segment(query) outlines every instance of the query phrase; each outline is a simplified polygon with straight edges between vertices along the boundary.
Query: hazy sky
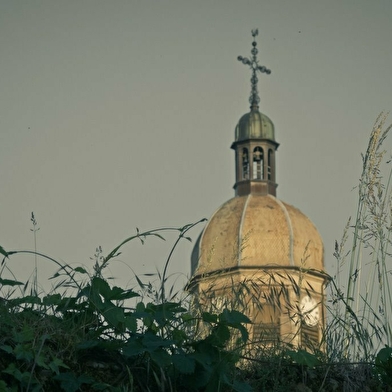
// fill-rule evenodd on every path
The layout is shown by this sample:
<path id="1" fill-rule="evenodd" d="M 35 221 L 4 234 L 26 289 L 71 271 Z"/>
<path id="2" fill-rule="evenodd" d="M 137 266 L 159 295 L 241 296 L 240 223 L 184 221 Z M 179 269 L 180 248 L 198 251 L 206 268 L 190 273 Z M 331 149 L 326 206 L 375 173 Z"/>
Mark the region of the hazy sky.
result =
<path id="1" fill-rule="evenodd" d="M 237 120 L 249 110 L 250 71 L 236 59 L 238 55 L 249 56 L 251 47 L 251 28 L 259 28 L 260 63 L 271 69 L 273 74 L 260 76 L 260 109 L 273 120 L 279 145 L 277 156 L 278 198 L 300 209 L 314 222 L 324 239 L 327 271 L 333 271 L 333 242 L 340 237 L 348 216 L 355 212 L 356 194 L 352 189 L 357 183 L 361 167 L 360 152 L 365 150 L 369 133 L 378 114 L 392 109 L 392 23 L 392 0 L 342 0 L 142 1 L 0 0 L 0 244 L 6 249 L 30 249 L 34 246 L 30 217 L 33 210 L 40 228 L 37 234 L 37 249 L 65 262 L 92 265 L 90 258 L 99 244 L 106 254 L 124 238 L 135 233 L 135 226 L 143 230 L 163 226 L 181 226 L 209 216 L 224 202 L 234 195 L 234 152 L 230 149 Z M 140 273 L 161 270 L 169 247 L 153 239 L 142 246 L 138 243 L 127 246 L 110 272 L 124 285 L 132 278 L 132 269 Z M 173 260 L 169 271 L 179 274 L 183 282 L 189 274 L 191 244 L 183 242 Z M 30 271 L 34 263 L 31 256 L 11 259 L 13 272 Z M 45 261 L 39 261 L 40 275 L 51 265 Z M 202 226 L 190 234 L 195 240 Z"/>

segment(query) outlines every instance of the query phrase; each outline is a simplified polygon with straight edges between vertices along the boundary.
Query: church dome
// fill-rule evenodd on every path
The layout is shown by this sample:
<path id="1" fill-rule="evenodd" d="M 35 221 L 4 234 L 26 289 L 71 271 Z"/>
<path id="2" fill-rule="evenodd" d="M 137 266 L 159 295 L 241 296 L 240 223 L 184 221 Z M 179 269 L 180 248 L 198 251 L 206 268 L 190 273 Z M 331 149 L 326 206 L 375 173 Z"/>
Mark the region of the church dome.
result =
<path id="1" fill-rule="evenodd" d="M 236 127 L 235 132 L 235 142 L 251 139 L 267 139 L 275 141 L 275 136 L 274 125 L 270 118 L 256 109 L 252 109 L 250 112 L 242 116 L 239 121 Z"/>
<path id="2" fill-rule="evenodd" d="M 323 245 L 322 240 L 315 226 L 303 213 L 294 207 L 281 201 L 272 195 L 260 195 L 250 194 L 245 196 L 237 196 L 224 203 L 213 215 L 203 231 L 196 244 L 192 254 L 192 276 L 198 276 L 234 268 L 262 268 L 267 267 L 290 268 L 308 268 L 323 272 Z"/>
<path id="3" fill-rule="evenodd" d="M 235 154 L 235 197 L 229 200 L 216 210 L 198 238 L 191 255 L 191 277 L 187 289 L 194 294 L 197 302 L 202 309 L 218 311 L 224 306 L 231 306 L 247 315 L 253 324 L 248 327 L 251 340 L 256 346 L 261 343 L 268 346 L 280 342 L 303 348 L 317 348 L 321 344 L 322 328 L 325 324 L 325 286 L 328 276 L 324 273 L 323 242 L 315 226 L 300 210 L 276 198 L 276 153 L 279 145 L 275 139 L 275 130 L 272 121 L 258 110 L 258 73 L 272 73 L 264 66 L 259 65 L 255 38 L 259 32 L 254 28 L 251 57 L 238 56 L 239 61 L 250 67 L 252 73 L 250 98 L 251 110 L 240 118 L 235 130 L 235 139 L 231 146 Z M 302 304 L 312 302 L 311 309 L 307 311 Z M 314 321 L 309 322 L 308 313 L 316 314 Z"/>

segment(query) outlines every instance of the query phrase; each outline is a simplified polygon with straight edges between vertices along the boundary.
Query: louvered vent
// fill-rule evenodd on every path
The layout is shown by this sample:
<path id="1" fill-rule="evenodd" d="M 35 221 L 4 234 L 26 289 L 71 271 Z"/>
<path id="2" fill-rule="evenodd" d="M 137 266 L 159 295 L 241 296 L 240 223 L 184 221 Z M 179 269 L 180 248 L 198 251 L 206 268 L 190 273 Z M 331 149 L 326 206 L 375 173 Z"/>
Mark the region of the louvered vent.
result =
<path id="1" fill-rule="evenodd" d="M 302 325 L 301 332 L 301 336 L 302 344 L 305 346 L 313 347 L 317 347 L 319 344 L 319 329 L 318 325 L 314 326 L 315 327 L 310 327 L 304 323 Z"/>
<path id="2" fill-rule="evenodd" d="M 274 344 L 278 342 L 279 338 L 279 325 L 276 323 L 261 323 L 259 324 L 255 324 L 253 328 L 253 340 L 262 342 L 266 344 Z"/>

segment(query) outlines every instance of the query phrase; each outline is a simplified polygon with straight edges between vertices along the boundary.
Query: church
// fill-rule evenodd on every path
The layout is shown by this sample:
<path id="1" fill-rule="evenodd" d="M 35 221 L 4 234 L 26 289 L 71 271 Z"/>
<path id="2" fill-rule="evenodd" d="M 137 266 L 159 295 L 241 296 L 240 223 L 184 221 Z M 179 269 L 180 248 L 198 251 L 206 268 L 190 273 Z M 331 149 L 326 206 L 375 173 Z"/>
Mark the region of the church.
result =
<path id="1" fill-rule="evenodd" d="M 195 295 L 200 306 L 209 311 L 218 311 L 226 307 L 244 312 L 252 322 L 249 326 L 250 339 L 253 343 L 267 345 L 281 343 L 303 348 L 319 348 L 322 340 L 322 332 L 325 325 L 325 284 L 328 276 L 324 273 L 323 242 L 315 226 L 301 211 L 277 198 L 276 157 L 279 145 L 276 140 L 274 124 L 269 117 L 259 111 L 258 73 L 271 74 L 270 70 L 259 64 L 256 38 L 258 31 L 252 30 L 253 41 L 250 58 L 238 56 L 240 62 L 250 67 L 251 75 L 250 111 L 240 118 L 235 128 L 234 140 L 231 146 L 235 154 L 235 196 L 220 206 L 210 218 L 195 244 L 191 257 L 191 278 L 187 289 Z"/>

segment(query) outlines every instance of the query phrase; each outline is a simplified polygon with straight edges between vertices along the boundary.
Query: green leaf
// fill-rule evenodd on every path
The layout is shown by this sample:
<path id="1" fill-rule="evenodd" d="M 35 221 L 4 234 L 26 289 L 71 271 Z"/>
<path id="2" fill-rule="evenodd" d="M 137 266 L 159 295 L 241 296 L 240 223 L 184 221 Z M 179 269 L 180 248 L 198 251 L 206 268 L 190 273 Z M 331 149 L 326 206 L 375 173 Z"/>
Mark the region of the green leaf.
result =
<path id="1" fill-rule="evenodd" d="M 181 317 L 182 321 L 186 322 L 193 321 L 194 317 L 192 314 L 188 313 L 185 313 L 181 315 Z"/>
<path id="2" fill-rule="evenodd" d="M 166 241 L 166 239 L 161 235 L 157 233 L 151 233 L 152 235 L 159 238 L 164 241 Z"/>
<path id="3" fill-rule="evenodd" d="M 143 346 L 143 345 L 140 338 L 138 337 L 134 337 L 130 339 L 129 339 L 122 349 L 123 354 L 127 357 L 133 357 L 145 352 L 146 350 Z"/>
<path id="4" fill-rule="evenodd" d="M 9 374 L 12 376 L 21 383 L 27 383 L 30 377 L 30 373 L 28 372 L 23 372 L 23 373 L 16 367 L 15 363 L 12 363 L 8 365 L 8 366 L 5 370 L 1 371 L 4 373 Z"/>
<path id="5" fill-rule="evenodd" d="M 0 254 L 1 254 L 8 258 L 8 252 L 4 250 L 4 249 L 1 245 L 0 247 Z"/>
<path id="6" fill-rule="evenodd" d="M 10 286 L 23 285 L 24 283 L 18 281 L 7 279 L 1 279 L 0 277 L 0 285 L 6 286 Z"/>
<path id="7" fill-rule="evenodd" d="M 390 347 L 383 347 L 378 353 L 376 357 L 376 365 L 378 360 L 379 364 L 384 363 L 391 361 L 392 363 L 392 348 Z"/>
<path id="8" fill-rule="evenodd" d="M 17 344 L 14 349 L 14 352 L 16 359 L 25 360 L 26 362 L 30 362 L 34 359 L 34 355 L 30 345 L 24 344 Z"/>
<path id="9" fill-rule="evenodd" d="M 150 356 L 153 361 L 160 367 L 165 367 L 171 364 L 171 356 L 165 351 L 161 349 L 160 349 L 158 350 L 157 350 L 150 352 Z"/>
<path id="10" fill-rule="evenodd" d="M 52 279 L 56 278 L 62 275 L 58 272 L 57 272 L 49 278 L 49 280 Z"/>
<path id="11" fill-rule="evenodd" d="M 136 307 L 136 311 L 139 312 L 144 312 L 145 310 L 145 304 L 142 302 L 138 302 L 140 303 L 137 303 Z"/>
<path id="12" fill-rule="evenodd" d="M 159 348 L 164 347 L 168 347 L 172 346 L 175 342 L 173 340 L 161 337 L 149 332 L 148 332 L 144 334 L 142 341 L 144 347 L 146 347 L 147 351 L 151 352 Z"/>
<path id="13" fill-rule="evenodd" d="M 119 323 L 124 323 L 125 321 L 124 312 L 123 308 L 114 306 L 113 304 L 109 303 L 105 303 L 106 306 L 102 309 L 102 313 L 105 318 L 105 319 L 111 326 L 116 327 L 120 327 Z"/>
<path id="14" fill-rule="evenodd" d="M 13 348 L 11 346 L 7 345 L 2 345 L 1 347 L 0 345 L 0 349 L 8 353 L 9 354 L 11 354 L 13 352 Z"/>
<path id="15" fill-rule="evenodd" d="M 125 320 L 125 325 L 128 330 L 129 331 L 135 333 L 137 330 L 137 318 L 132 314 L 128 314 L 130 315 L 126 315 Z"/>
<path id="16" fill-rule="evenodd" d="M 95 383 L 91 386 L 93 390 L 100 391 L 114 391 L 118 389 L 113 389 L 113 387 L 109 384 L 101 382 L 97 383 Z"/>
<path id="17" fill-rule="evenodd" d="M 84 268 L 80 267 L 77 267 L 73 269 L 75 270 L 73 271 L 78 272 L 84 274 L 88 274 L 88 273 Z"/>
<path id="18" fill-rule="evenodd" d="M 227 323 L 231 326 L 234 326 L 243 323 L 251 323 L 251 322 L 247 316 L 246 316 L 242 313 L 236 310 L 232 310 L 224 309 L 223 310 L 220 316 L 219 315 L 220 321 Z"/>
<path id="19" fill-rule="evenodd" d="M 212 323 L 216 323 L 218 319 L 218 316 L 216 314 L 212 314 L 208 312 L 203 312 L 202 315 L 202 320 L 206 322 Z"/>
<path id="20" fill-rule="evenodd" d="M 99 341 L 95 340 L 85 340 L 83 341 L 77 345 L 77 349 L 82 350 L 86 349 L 90 349 L 98 346 L 99 345 Z"/>
<path id="21" fill-rule="evenodd" d="M 40 367 L 47 369 L 49 369 L 49 365 L 48 365 L 46 360 L 47 360 L 46 356 L 42 355 L 36 355 L 35 358 L 35 363 Z"/>
<path id="22" fill-rule="evenodd" d="M 112 300 L 123 300 L 132 298 L 137 297 L 141 296 L 140 295 L 132 290 L 132 289 L 127 290 L 123 290 L 122 288 L 115 286 L 114 286 L 111 291 L 109 295 L 109 299 Z"/>
<path id="23" fill-rule="evenodd" d="M 32 342 L 35 337 L 34 329 L 28 326 L 26 326 L 19 332 L 15 332 L 13 335 L 15 342 L 20 343 Z"/>
<path id="24" fill-rule="evenodd" d="M 68 392 L 74 392 L 78 391 L 81 385 L 84 384 L 92 384 L 94 381 L 94 379 L 86 375 L 82 375 L 78 377 L 76 377 L 73 373 L 69 372 L 65 372 L 67 373 L 61 373 L 55 376 L 54 379 L 60 381 L 60 384 L 63 389 Z"/>
<path id="25" fill-rule="evenodd" d="M 288 350 L 286 352 L 289 357 L 295 362 L 301 365 L 305 365 L 311 367 L 313 367 L 320 364 L 321 363 L 320 361 L 315 355 L 308 352 L 304 350 L 298 349 L 298 351 Z"/>
<path id="26" fill-rule="evenodd" d="M 140 279 L 136 274 L 135 277 L 141 289 L 144 289 L 146 286 Z"/>
<path id="27" fill-rule="evenodd" d="M 156 332 L 158 329 L 158 328 L 154 323 L 154 318 L 147 314 L 142 317 L 143 325 L 147 327 L 149 329 Z"/>
<path id="28" fill-rule="evenodd" d="M 111 292 L 111 290 L 109 284 L 103 279 L 98 277 L 94 277 L 92 280 L 91 285 L 91 289 L 94 293 L 95 291 L 99 293 L 103 296 L 103 297 L 108 299 Z"/>
<path id="29" fill-rule="evenodd" d="M 197 343 L 196 348 L 199 352 L 192 353 L 191 356 L 193 358 L 206 369 L 210 370 L 212 361 L 212 357 L 215 356 L 216 352 L 218 352 L 216 348 L 211 349 L 211 346 L 207 345 L 203 342 L 202 344 L 198 344 Z"/>
<path id="30" fill-rule="evenodd" d="M 240 392 L 252 392 L 252 388 L 249 384 L 235 380 L 233 384 L 231 385 L 230 386 L 235 390 L 233 391 Z"/>
<path id="31" fill-rule="evenodd" d="M 241 324 L 236 327 L 240 332 L 241 334 L 241 338 L 244 343 L 248 341 L 249 335 L 249 333 L 246 327 L 245 327 Z"/>
<path id="32" fill-rule="evenodd" d="M 23 304 L 39 304 L 41 303 L 41 299 L 37 296 L 31 295 L 23 297 L 20 298 L 10 299 L 9 302 L 13 306 L 17 306 Z"/>
<path id="33" fill-rule="evenodd" d="M 194 359 L 184 354 L 173 354 L 171 357 L 172 362 L 174 366 L 180 373 L 187 374 L 192 374 L 195 370 L 195 366 L 196 364 Z"/>
<path id="34" fill-rule="evenodd" d="M 52 361 L 50 362 L 48 366 L 54 373 L 59 374 L 60 372 L 60 367 L 67 369 L 69 369 L 69 368 L 60 358 L 54 357 Z"/>
<path id="35" fill-rule="evenodd" d="M 228 327 L 224 325 L 218 325 L 218 326 L 214 331 L 213 336 L 217 338 L 215 341 L 215 339 L 213 340 L 215 345 L 219 346 L 223 346 L 230 338 L 230 332 Z"/>
<path id="36" fill-rule="evenodd" d="M 0 380 L 0 392 L 9 392 L 9 390 L 6 383 L 4 381 Z"/>
<path id="37" fill-rule="evenodd" d="M 47 306 L 56 305 L 56 306 L 62 303 L 62 299 L 60 294 L 49 294 L 42 298 L 42 304 Z"/>
<path id="38" fill-rule="evenodd" d="M 188 337 L 185 331 L 181 329 L 174 329 L 172 332 L 172 337 L 175 341 L 177 346 L 178 345 L 181 345 L 186 341 Z"/>

